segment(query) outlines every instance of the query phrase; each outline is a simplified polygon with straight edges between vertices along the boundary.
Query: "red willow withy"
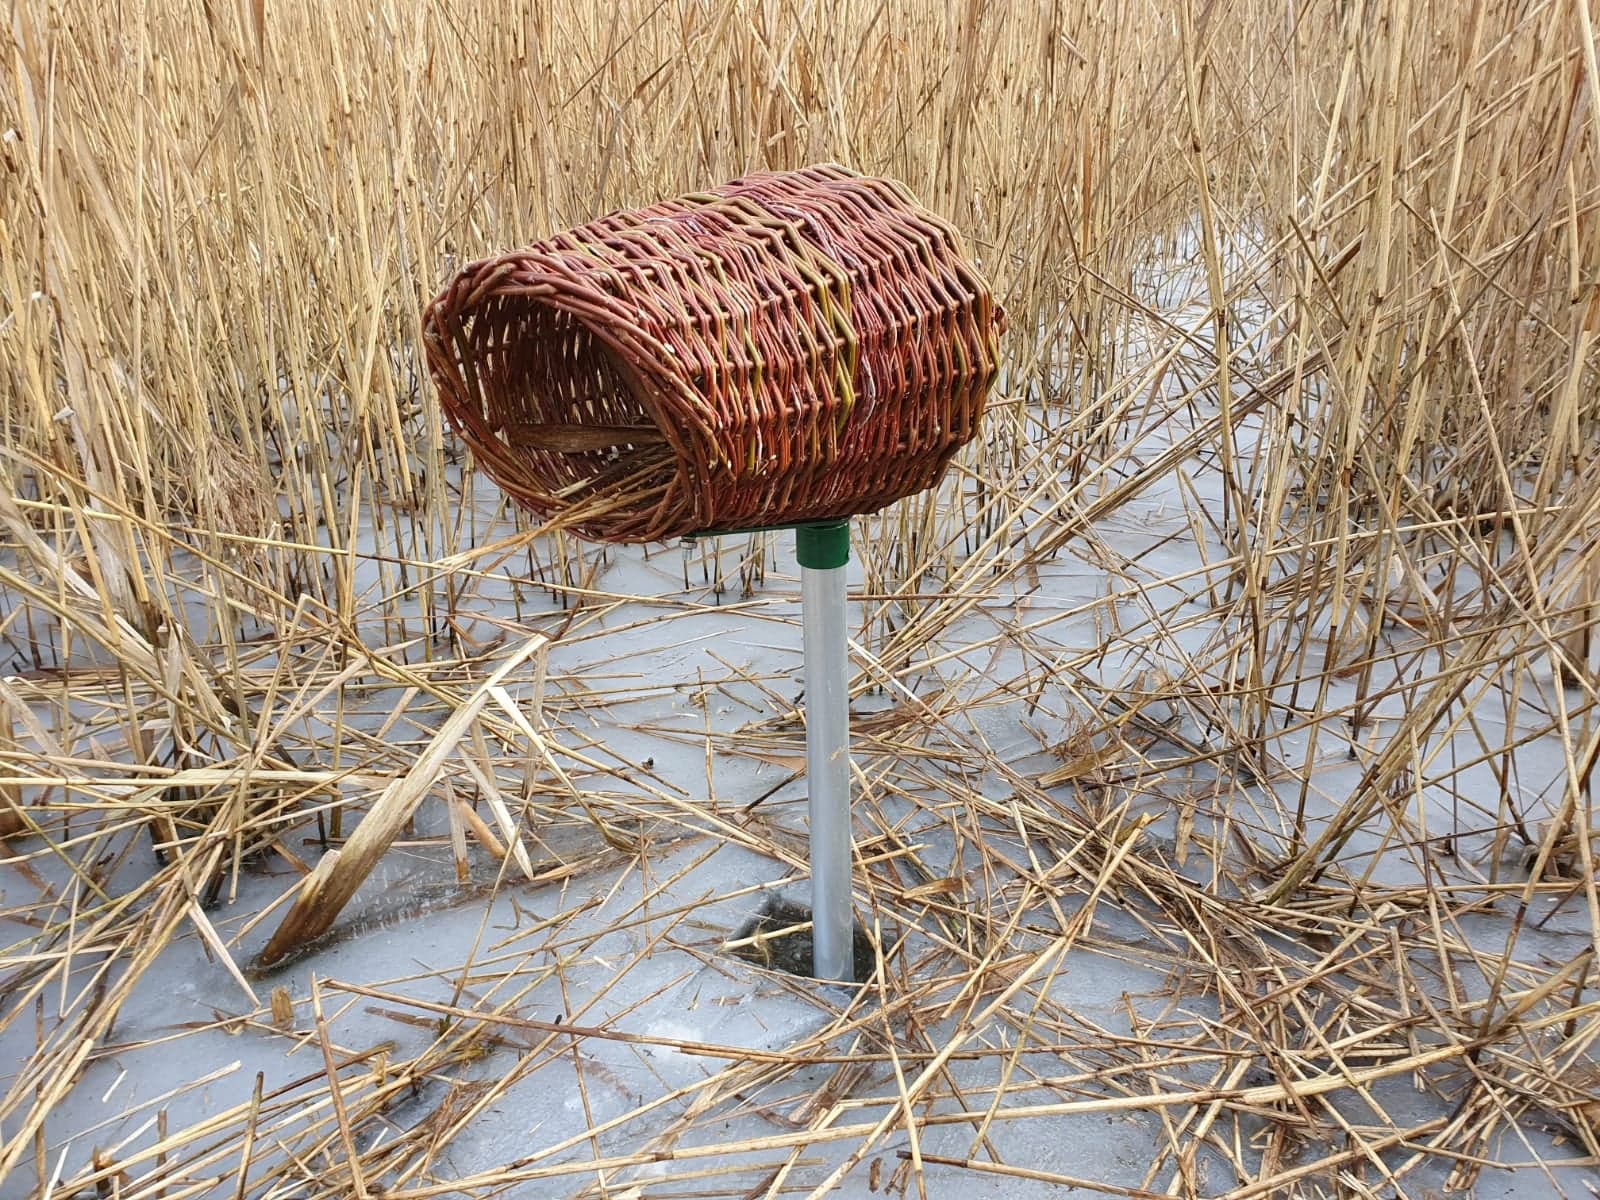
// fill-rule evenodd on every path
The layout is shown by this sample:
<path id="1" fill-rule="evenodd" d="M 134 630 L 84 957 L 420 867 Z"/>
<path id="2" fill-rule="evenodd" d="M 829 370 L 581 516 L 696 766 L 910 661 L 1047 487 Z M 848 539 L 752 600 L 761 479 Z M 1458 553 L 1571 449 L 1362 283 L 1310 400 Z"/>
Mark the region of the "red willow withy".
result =
<path id="1" fill-rule="evenodd" d="M 901 185 L 827 164 L 791 172 L 753 174 L 712 189 L 606 217 L 463 269 L 429 305 L 423 321 L 430 370 L 450 420 L 498 486 L 532 511 L 589 537 L 614 541 L 660 540 L 698 531 L 831 519 L 869 512 L 933 485 L 957 450 L 975 435 L 996 367 L 1004 316 L 951 226 L 919 206 Z"/>

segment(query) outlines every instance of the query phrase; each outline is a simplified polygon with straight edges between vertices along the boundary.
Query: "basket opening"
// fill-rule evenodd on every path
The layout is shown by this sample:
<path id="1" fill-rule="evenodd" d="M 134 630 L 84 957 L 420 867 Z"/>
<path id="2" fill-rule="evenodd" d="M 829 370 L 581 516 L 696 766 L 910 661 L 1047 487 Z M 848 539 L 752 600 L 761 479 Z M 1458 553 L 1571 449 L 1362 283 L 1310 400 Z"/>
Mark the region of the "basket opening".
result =
<path id="1" fill-rule="evenodd" d="M 588 500 L 635 506 L 660 494 L 675 472 L 675 451 L 645 401 L 646 385 L 607 341 L 574 312 L 534 297 L 496 296 L 477 315 L 472 341 L 490 352 L 479 359 L 490 369 L 480 371 L 481 402 L 499 437 L 538 482 L 545 495 L 567 507 Z"/>

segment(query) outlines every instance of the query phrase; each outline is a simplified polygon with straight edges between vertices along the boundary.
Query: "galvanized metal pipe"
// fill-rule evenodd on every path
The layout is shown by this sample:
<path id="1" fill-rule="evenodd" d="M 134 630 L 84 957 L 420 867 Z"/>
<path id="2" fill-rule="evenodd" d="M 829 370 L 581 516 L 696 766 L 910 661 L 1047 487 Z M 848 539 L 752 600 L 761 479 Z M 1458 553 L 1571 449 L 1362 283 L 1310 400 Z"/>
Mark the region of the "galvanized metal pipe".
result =
<path id="1" fill-rule="evenodd" d="M 813 975 L 819 979 L 841 981 L 854 980 L 848 692 L 847 688 L 846 567 L 848 560 L 848 524 L 839 522 L 797 529 L 797 556 L 801 563 L 810 857 L 812 879 Z"/>

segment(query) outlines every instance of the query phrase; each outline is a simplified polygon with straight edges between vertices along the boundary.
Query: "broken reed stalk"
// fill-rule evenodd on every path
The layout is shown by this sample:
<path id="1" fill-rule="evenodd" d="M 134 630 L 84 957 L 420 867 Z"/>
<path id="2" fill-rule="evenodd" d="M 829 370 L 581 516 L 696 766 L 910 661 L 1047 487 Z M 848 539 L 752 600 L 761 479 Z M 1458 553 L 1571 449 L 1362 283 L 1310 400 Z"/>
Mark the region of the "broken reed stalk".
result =
<path id="1" fill-rule="evenodd" d="M 434 787 L 447 757 L 455 752 L 501 684 L 528 659 L 547 650 L 548 638 L 535 633 L 508 655 L 447 718 L 408 772 L 381 793 L 341 849 L 329 850 L 300 886 L 299 894 L 261 953 L 262 965 L 272 965 L 309 944 L 327 930 Z M 515 828 L 506 832 L 518 847 Z"/>
<path id="2" fill-rule="evenodd" d="M 22 786 L 16 782 L 0 783 L 0 840 L 26 828 L 27 821 L 22 810 Z M 0 694 L 0 760 L 15 753 L 17 744 L 14 733 L 12 707 L 5 694 Z"/>

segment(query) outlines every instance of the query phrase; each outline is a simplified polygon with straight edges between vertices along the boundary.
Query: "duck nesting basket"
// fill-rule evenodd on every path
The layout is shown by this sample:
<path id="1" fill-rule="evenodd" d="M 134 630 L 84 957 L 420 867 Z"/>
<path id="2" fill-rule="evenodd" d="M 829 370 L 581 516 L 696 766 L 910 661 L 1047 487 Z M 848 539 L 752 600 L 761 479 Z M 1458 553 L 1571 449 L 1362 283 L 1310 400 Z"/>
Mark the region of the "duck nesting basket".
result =
<path id="1" fill-rule="evenodd" d="M 753 174 L 715 189 L 608 216 L 462 270 L 425 310 L 424 335 L 429 367 L 449 419 L 497 485 L 533 512 L 597 540 L 647 542 L 700 532 L 826 521 L 872 511 L 935 484 L 955 452 L 974 436 L 995 371 L 1003 316 L 952 227 L 918 205 L 900 184 L 822 165 L 795 172 Z"/>

